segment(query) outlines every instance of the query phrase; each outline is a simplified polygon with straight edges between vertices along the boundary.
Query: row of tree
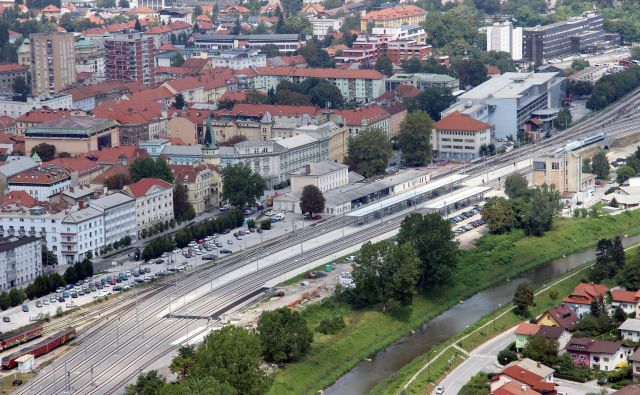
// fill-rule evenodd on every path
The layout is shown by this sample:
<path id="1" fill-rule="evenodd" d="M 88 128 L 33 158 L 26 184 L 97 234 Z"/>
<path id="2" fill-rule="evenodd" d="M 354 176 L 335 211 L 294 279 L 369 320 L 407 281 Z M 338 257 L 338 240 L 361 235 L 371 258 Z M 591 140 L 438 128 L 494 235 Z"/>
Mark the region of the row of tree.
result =
<path id="1" fill-rule="evenodd" d="M 244 214 L 239 210 L 233 210 L 214 219 L 210 219 L 206 221 L 191 225 L 176 232 L 175 237 L 175 245 L 179 248 L 183 248 L 187 246 L 191 240 L 195 240 L 202 239 L 207 236 L 210 236 L 216 233 L 221 233 L 226 230 L 229 230 L 242 225 L 244 222 Z"/>
<path id="2" fill-rule="evenodd" d="M 614 102 L 629 92 L 640 86 L 640 66 L 634 65 L 621 72 L 612 74 L 605 75 L 594 84 L 591 95 L 586 104 L 588 109 L 595 111 L 599 110 Z"/>
<path id="3" fill-rule="evenodd" d="M 63 274 L 63 278 L 66 284 L 74 284 L 78 281 L 93 276 L 94 271 L 90 256 L 81 261 L 82 262 L 77 262 L 73 265 L 68 267 Z"/>
<path id="4" fill-rule="evenodd" d="M 556 216 L 560 214 L 562 208 L 559 191 L 553 186 L 543 185 L 529 190 L 526 178 L 520 174 L 515 174 L 508 177 L 505 183 L 505 192 L 509 198 L 495 197 L 490 199 L 482 209 L 481 214 L 482 218 L 486 223 L 491 233 L 498 234 L 509 232 L 513 229 L 523 229 L 527 235 L 541 236 L 550 229 Z"/>

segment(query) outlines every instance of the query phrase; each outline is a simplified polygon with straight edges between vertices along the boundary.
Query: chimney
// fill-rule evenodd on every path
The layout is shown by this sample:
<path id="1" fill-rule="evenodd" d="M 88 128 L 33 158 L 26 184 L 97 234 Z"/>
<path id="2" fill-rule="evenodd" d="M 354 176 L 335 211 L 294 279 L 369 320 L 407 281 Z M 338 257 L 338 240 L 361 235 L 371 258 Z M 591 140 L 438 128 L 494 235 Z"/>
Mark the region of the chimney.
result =
<path id="1" fill-rule="evenodd" d="M 79 208 L 82 209 L 84 208 L 84 201 L 80 200 L 79 203 Z"/>
<path id="2" fill-rule="evenodd" d="M 310 164 L 306 164 L 308 165 L 305 165 L 305 174 L 308 175 L 310 174 Z"/>
<path id="3" fill-rule="evenodd" d="M 521 388 L 522 392 L 526 392 L 527 390 L 527 389 L 526 385 L 523 384 L 522 386 L 521 384 Z"/>
<path id="4" fill-rule="evenodd" d="M 537 362 L 537 368 L 541 368 L 541 363 L 539 362 Z"/>

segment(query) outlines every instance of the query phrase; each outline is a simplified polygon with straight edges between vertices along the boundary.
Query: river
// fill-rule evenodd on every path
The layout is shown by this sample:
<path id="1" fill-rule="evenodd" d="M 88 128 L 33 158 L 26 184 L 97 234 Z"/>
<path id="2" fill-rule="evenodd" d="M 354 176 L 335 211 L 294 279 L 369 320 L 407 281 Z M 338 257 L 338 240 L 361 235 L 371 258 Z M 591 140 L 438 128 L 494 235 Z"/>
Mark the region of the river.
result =
<path id="1" fill-rule="evenodd" d="M 365 394 L 378 383 L 433 347 L 444 342 L 448 339 L 463 331 L 466 327 L 503 305 L 511 303 L 513 295 L 518 284 L 527 281 L 536 287 L 558 277 L 568 271 L 595 259 L 595 252 L 593 248 L 550 261 L 507 282 L 503 282 L 479 292 L 462 303 L 456 305 L 437 317 L 425 323 L 413 334 L 409 334 L 402 337 L 393 344 L 377 353 L 371 361 L 362 361 L 331 386 L 324 391 L 328 395 L 359 394 Z M 640 235 L 626 238 L 624 242 L 625 247 L 640 243 Z"/>

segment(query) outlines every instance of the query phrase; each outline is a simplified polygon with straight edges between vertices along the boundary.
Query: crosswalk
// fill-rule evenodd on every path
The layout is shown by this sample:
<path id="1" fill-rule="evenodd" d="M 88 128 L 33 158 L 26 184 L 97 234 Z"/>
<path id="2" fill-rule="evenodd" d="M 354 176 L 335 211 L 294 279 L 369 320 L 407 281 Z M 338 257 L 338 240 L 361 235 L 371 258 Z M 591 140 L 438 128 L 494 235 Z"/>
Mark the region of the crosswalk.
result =
<path id="1" fill-rule="evenodd" d="M 494 355 L 476 354 L 475 354 L 470 354 L 471 358 L 491 358 L 493 359 L 498 358 Z"/>

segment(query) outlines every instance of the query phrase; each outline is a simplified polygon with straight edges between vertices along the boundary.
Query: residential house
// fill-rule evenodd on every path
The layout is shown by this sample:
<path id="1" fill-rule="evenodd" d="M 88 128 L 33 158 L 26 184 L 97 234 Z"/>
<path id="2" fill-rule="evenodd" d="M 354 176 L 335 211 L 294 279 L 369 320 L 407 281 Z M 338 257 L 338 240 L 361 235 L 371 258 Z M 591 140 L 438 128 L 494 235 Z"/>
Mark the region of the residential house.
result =
<path id="1" fill-rule="evenodd" d="M 28 157 L 22 156 L 9 156 L 5 164 L 0 166 L 0 193 L 4 193 L 7 188 L 8 183 L 13 177 L 22 172 L 31 169 L 38 168 L 38 163 Z"/>
<path id="2" fill-rule="evenodd" d="M 608 292 L 608 288 L 606 286 L 598 284 L 592 284 L 580 283 L 575 288 L 573 292 L 567 297 L 563 299 L 562 303 L 573 310 L 580 317 L 586 314 L 590 313 L 590 306 L 593 301 L 603 300 Z"/>
<path id="3" fill-rule="evenodd" d="M 561 304 L 544 312 L 536 321 L 537 324 L 548 326 L 555 326 L 560 327 L 570 332 L 572 332 L 578 319 L 577 313 L 567 306 Z"/>
<path id="4" fill-rule="evenodd" d="M 195 77 L 188 77 L 179 79 L 166 81 L 162 85 L 174 95 L 181 93 L 183 96 L 186 103 L 201 103 L 205 102 L 204 95 L 203 83 Z"/>
<path id="5" fill-rule="evenodd" d="M 611 309 L 612 313 L 618 306 L 627 314 L 638 313 L 637 309 L 639 304 L 639 296 L 638 292 L 634 291 L 618 290 L 620 289 L 613 290 L 613 288 L 610 292 L 611 296 Z"/>
<path id="6" fill-rule="evenodd" d="M 534 390 L 530 387 L 526 385 L 520 384 L 515 381 L 511 381 L 506 383 L 492 391 L 491 391 L 490 395 L 541 395 L 541 393 Z"/>
<path id="7" fill-rule="evenodd" d="M 404 120 L 407 114 L 407 108 L 400 102 L 395 102 L 382 105 L 385 111 L 387 111 L 390 115 L 389 133 L 390 139 L 398 135 L 400 131 L 400 126 Z"/>
<path id="8" fill-rule="evenodd" d="M 42 256 L 42 243 L 40 238 L 31 236 L 7 236 L 0 238 L 0 274 L 0 290 L 4 292 L 16 287 L 23 287 L 34 281 L 34 279 L 43 273 Z"/>
<path id="9" fill-rule="evenodd" d="M 566 345 L 572 335 L 563 328 L 555 326 L 547 326 L 526 322 L 518 325 L 515 331 L 516 339 L 515 343 L 518 350 L 521 350 L 525 348 L 531 336 L 542 336 L 550 338 L 554 340 L 558 343 L 560 348 L 562 348 Z"/>
<path id="10" fill-rule="evenodd" d="M 151 139 L 164 137 L 166 134 L 167 110 L 166 106 L 150 100 L 138 100 L 133 98 L 129 100 L 122 100 L 118 102 L 104 102 L 93 110 L 96 116 L 115 121 L 119 123 L 119 141 L 124 145 L 133 145 Z"/>
<path id="11" fill-rule="evenodd" d="M 139 238 L 148 228 L 160 223 L 167 223 L 174 218 L 173 207 L 173 186 L 167 182 L 156 178 L 144 178 L 134 183 L 126 186 L 123 191 L 130 196 L 136 199 L 136 222 L 137 234 Z"/>
<path id="12" fill-rule="evenodd" d="M 386 133 L 388 137 L 391 137 L 391 115 L 381 106 L 377 104 L 372 104 L 366 106 L 354 109 L 335 110 L 336 115 L 338 115 L 342 118 L 347 129 L 348 135 L 350 137 L 358 135 L 363 130 L 371 128 L 379 128 Z"/>
<path id="13" fill-rule="evenodd" d="M 490 379 L 490 388 L 492 393 L 506 384 L 513 382 L 517 383 L 522 388 L 529 388 L 541 394 L 550 395 L 556 395 L 555 384 L 551 382 L 547 382 L 543 376 L 534 373 L 518 365 L 512 365 L 506 367 L 500 372 Z"/>
<path id="14" fill-rule="evenodd" d="M 640 319 L 636 319 L 628 318 L 618 327 L 621 333 L 622 338 L 625 340 L 629 340 L 640 344 Z"/>
<path id="15" fill-rule="evenodd" d="M 209 209 L 219 206 L 220 202 L 219 195 L 221 191 L 221 180 L 219 170 L 216 166 L 209 164 L 199 164 L 195 165 L 169 165 L 174 175 L 175 183 L 184 185 L 187 189 L 188 202 L 193 206 L 196 215 L 202 214 Z"/>
<path id="16" fill-rule="evenodd" d="M 128 236 L 135 241 L 137 233 L 136 208 L 136 199 L 122 192 L 117 192 L 90 201 L 90 206 L 95 209 L 103 213 L 104 221 L 104 237 L 105 245 L 111 245 L 125 237 Z"/>
<path id="17" fill-rule="evenodd" d="M 98 164 L 84 157 L 79 157 L 77 158 L 56 158 L 48 162 L 44 162 L 41 166 L 46 167 L 51 166 L 65 169 L 69 172 L 71 179 L 71 186 L 84 185 L 89 185 L 94 178 L 101 174 L 104 170 L 104 168 Z"/>
<path id="18" fill-rule="evenodd" d="M 578 338 L 574 337 L 569 341 L 565 347 L 566 352 L 570 354 L 575 364 L 579 366 L 587 366 L 594 370 L 611 371 L 619 367 L 626 365 L 628 356 L 633 352 L 633 348 L 624 346 L 619 342 L 606 341 L 589 338 Z"/>
<path id="19" fill-rule="evenodd" d="M 640 380 L 640 348 L 638 348 L 633 354 L 628 357 L 628 361 L 631 363 L 632 367 L 632 376 L 634 381 L 636 382 Z"/>
<path id="20" fill-rule="evenodd" d="M 64 168 L 49 165 L 45 167 L 39 167 L 27 170 L 17 174 L 8 181 L 8 189 L 11 191 L 24 191 L 37 200 L 44 201 L 70 187 L 71 185 L 71 177 L 68 171 Z"/>
<path id="21" fill-rule="evenodd" d="M 511 362 L 505 367 L 516 366 L 522 368 L 537 375 L 541 377 L 544 382 L 553 383 L 555 370 L 541 363 L 528 358 L 524 358 L 519 360 Z"/>
<path id="22" fill-rule="evenodd" d="M 84 156 L 88 159 L 91 160 L 104 167 L 111 167 L 117 165 L 129 166 L 136 159 L 144 157 L 148 157 L 148 153 L 143 149 L 135 145 L 123 145 L 115 147 L 107 148 L 97 151 L 90 151 Z"/>

